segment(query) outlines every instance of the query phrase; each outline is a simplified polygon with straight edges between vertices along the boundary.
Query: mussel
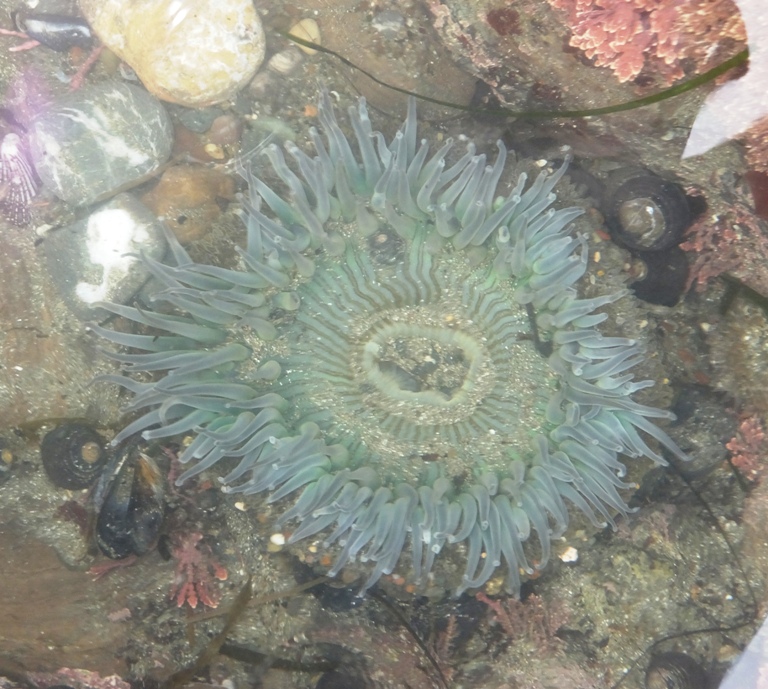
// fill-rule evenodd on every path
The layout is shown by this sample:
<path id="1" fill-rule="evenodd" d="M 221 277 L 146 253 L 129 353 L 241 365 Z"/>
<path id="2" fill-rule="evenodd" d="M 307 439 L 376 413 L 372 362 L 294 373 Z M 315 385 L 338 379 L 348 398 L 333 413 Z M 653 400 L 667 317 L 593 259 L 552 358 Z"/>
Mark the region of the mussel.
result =
<path id="1" fill-rule="evenodd" d="M 638 279 L 630 284 L 630 288 L 638 298 L 650 303 L 666 306 L 675 306 L 683 295 L 688 283 L 689 269 L 688 260 L 686 254 L 680 247 L 674 246 L 663 252 L 633 252 L 633 260 Z"/>
<path id="2" fill-rule="evenodd" d="M 105 448 L 105 441 L 96 431 L 86 424 L 77 422 L 65 422 L 45 435 L 40 446 L 41 459 L 47 475 L 56 486 L 72 490 L 78 490 L 90 487 L 99 476 L 107 462 L 108 457 Z"/>
<path id="3" fill-rule="evenodd" d="M 88 24 L 82 18 L 72 16 L 18 10 L 11 15 L 17 29 L 50 49 L 61 52 L 68 50 L 74 46 L 88 48 L 93 42 L 93 34 Z"/>
<path id="4" fill-rule="evenodd" d="M 97 544 L 102 553 L 112 559 L 121 559 L 131 555 L 142 555 L 149 551 L 157 541 L 164 518 L 164 480 L 156 462 L 142 450 L 140 444 L 134 441 L 128 441 L 118 448 L 100 480 L 95 499 L 98 510 L 95 531 Z"/>

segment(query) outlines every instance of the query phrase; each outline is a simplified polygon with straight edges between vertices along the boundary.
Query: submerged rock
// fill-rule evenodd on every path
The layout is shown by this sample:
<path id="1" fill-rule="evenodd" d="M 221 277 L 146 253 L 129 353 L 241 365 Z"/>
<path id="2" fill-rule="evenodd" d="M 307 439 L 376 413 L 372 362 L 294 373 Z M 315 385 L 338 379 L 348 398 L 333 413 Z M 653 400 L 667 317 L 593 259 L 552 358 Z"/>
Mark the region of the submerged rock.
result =
<path id="1" fill-rule="evenodd" d="M 207 3 L 182 0 L 80 0 L 81 10 L 95 32 L 104 44 L 132 67 L 149 91 L 164 100 L 192 107 L 201 107 L 227 100 L 250 81 L 263 61 L 265 50 L 265 40 L 260 20 L 251 0 L 223 0 Z"/>
<path id="2" fill-rule="evenodd" d="M 62 296 L 75 314 L 85 320 L 93 320 L 107 314 L 92 306 L 101 301 L 126 303 L 150 277 L 146 264 L 138 259 L 139 253 L 149 258 L 160 259 L 165 251 L 165 243 L 160 225 L 152 212 L 130 194 L 122 193 L 99 208 L 88 217 L 54 232 L 46 239 L 45 249 L 49 273 Z"/>
<path id="3" fill-rule="evenodd" d="M 204 237 L 222 213 L 222 205 L 234 199 L 235 191 L 234 179 L 218 170 L 191 165 L 180 165 L 168 168 L 154 188 L 142 196 L 142 201 L 163 220 L 181 243 L 185 244 Z"/>
<path id="4" fill-rule="evenodd" d="M 34 165 L 43 183 L 62 199 L 74 205 L 86 205 L 108 197 L 132 183 L 137 183 L 158 169 L 170 155 L 173 135 L 171 122 L 161 103 L 141 88 L 118 82 L 101 82 L 65 96 L 33 122 L 30 138 L 30 146 Z"/>

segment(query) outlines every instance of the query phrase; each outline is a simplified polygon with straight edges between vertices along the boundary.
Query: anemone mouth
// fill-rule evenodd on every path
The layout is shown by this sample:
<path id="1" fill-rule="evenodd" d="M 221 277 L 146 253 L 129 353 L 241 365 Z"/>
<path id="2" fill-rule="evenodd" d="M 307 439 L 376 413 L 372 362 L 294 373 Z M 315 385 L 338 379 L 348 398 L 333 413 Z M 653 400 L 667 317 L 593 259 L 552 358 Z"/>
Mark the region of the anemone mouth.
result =
<path id="1" fill-rule="evenodd" d="M 533 346 L 526 311 L 513 300 L 512 292 L 483 265 L 473 267 L 462 252 L 436 258 L 417 239 L 403 243 L 411 260 L 393 264 L 379 261 L 358 238 L 349 235 L 344 256 L 318 261 L 313 277 L 298 287 L 302 308 L 296 312 L 295 322 L 282 333 L 291 353 L 282 362 L 284 373 L 277 388 L 298 418 L 316 421 L 329 441 L 345 444 L 392 483 L 406 480 L 417 486 L 426 461 L 439 461 L 444 474 L 452 480 L 484 468 L 503 469 L 509 461 L 509 446 L 526 455 L 536 435 L 545 432 L 547 404 L 557 388 L 558 377 Z"/>
<path id="2" fill-rule="evenodd" d="M 115 436 L 115 444 L 137 432 L 147 439 L 194 435 L 179 459 L 190 466 L 179 482 L 215 466 L 230 468 L 221 479 L 227 492 L 268 493 L 271 504 L 291 498 L 277 523 L 296 522 L 290 542 L 316 536 L 337 553 L 331 576 L 355 560 L 371 564 L 364 590 L 397 567 L 407 543 L 413 580 L 425 582 L 446 545 L 460 552 L 465 564 L 456 592 L 484 585 L 504 563 L 508 590 L 518 591 L 521 576 L 547 564 L 551 539 L 566 529 L 570 505 L 601 527 L 629 510 L 619 492 L 626 487 L 621 454 L 665 461 L 642 437 L 648 435 L 682 458 L 684 454 L 651 420 L 672 415 L 631 400 L 649 381 L 634 382 L 630 369 L 643 358 L 637 341 L 603 336 L 596 328 L 606 317 L 597 310 L 622 294 L 580 299 L 574 286 L 586 269 L 586 241 L 569 229 L 580 208 L 553 209 L 554 188 L 566 168 L 541 173 L 529 184 L 524 174 L 507 194 L 496 195 L 507 157 L 502 144 L 492 166 L 468 144 L 465 154 L 449 165 L 450 140 L 430 157 L 427 141 L 417 142 L 415 105 L 411 101 L 406 121 L 390 143 L 372 129 L 364 101 L 348 111 L 355 149 L 339 126 L 326 93 L 318 106 L 324 136 L 310 129 L 316 156 L 310 157 L 289 141 L 285 146 L 291 165 L 276 145 L 264 149 L 280 184 L 271 186 L 244 169 L 251 193 L 244 206 L 247 242 L 237 270 L 196 263 L 169 233 L 171 263 L 142 259 L 164 287 L 154 298 L 176 309 L 173 314 L 112 304 L 100 305 L 156 332 L 138 335 L 92 326 L 99 335 L 129 350 L 107 353 L 123 366 L 123 374 L 103 377 L 134 394 L 127 412 L 144 412 Z M 539 337 L 551 344 L 552 355 L 544 359 L 533 342 Z M 535 531 L 536 562 L 529 557 Z"/>

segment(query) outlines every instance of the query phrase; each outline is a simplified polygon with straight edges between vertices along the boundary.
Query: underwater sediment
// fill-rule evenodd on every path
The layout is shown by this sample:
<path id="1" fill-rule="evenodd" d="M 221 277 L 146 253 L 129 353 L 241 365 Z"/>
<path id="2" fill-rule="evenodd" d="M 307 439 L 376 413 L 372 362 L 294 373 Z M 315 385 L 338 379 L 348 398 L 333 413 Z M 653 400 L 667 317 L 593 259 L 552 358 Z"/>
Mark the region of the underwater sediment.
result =
<path id="1" fill-rule="evenodd" d="M 244 171 L 251 192 L 243 213 L 248 238 L 234 269 L 195 262 L 169 232 L 172 263 L 142 259 L 164 288 L 155 294 L 151 310 L 115 304 L 98 305 L 137 324 L 131 334 L 93 325 L 95 332 L 121 348 L 107 354 L 122 365 L 123 373 L 101 377 L 134 394 L 125 411 L 141 413 L 114 438 L 114 444 L 140 432 L 146 441 L 192 435 L 179 460 L 188 466 L 179 483 L 216 466 L 227 493 L 268 493 L 268 502 L 282 504 L 278 525 L 293 524 L 289 543 L 316 536 L 336 556 L 331 575 L 354 562 L 368 563 L 363 591 L 397 567 L 423 585 L 446 549 L 463 561 L 458 576 L 447 576 L 457 593 L 482 586 L 503 566 L 507 590 L 518 592 L 522 577 L 546 566 L 552 539 L 564 533 L 573 507 L 600 528 L 628 509 L 619 491 L 628 488 L 622 456 L 665 460 L 645 439 L 648 435 L 682 459 L 683 453 L 654 421 L 673 415 L 631 399 L 652 381 L 634 381 L 631 369 L 643 360 L 642 346 L 634 339 L 602 335 L 597 327 L 608 317 L 598 310 L 622 297 L 623 292 L 582 299 L 575 289 L 587 266 L 587 242 L 570 227 L 583 210 L 551 207 L 566 164 L 531 181 L 522 173 L 507 194 L 499 191 L 508 153 L 500 142 L 492 165 L 469 144 L 454 157 L 450 138 L 431 156 L 427 140 L 418 140 L 415 105 L 411 100 L 406 121 L 391 141 L 373 130 L 364 101 L 349 109 L 350 142 L 338 122 L 326 93 L 317 108 L 323 133 L 310 129 L 314 158 L 291 142 L 265 147 L 274 178 L 267 183 L 250 168 Z"/>

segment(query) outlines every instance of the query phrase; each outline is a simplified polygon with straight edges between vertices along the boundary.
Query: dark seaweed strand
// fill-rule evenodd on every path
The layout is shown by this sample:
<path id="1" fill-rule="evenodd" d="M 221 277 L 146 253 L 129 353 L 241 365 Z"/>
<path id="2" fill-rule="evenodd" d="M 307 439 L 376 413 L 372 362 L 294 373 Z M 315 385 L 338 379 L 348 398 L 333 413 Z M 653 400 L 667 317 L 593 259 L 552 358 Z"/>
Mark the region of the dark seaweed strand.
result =
<path id="1" fill-rule="evenodd" d="M 419 94 L 386 82 L 333 50 L 300 38 L 287 32 L 277 31 L 280 35 L 302 46 L 333 56 L 344 64 L 361 73 L 379 85 L 399 93 L 414 97 L 419 100 L 469 113 L 526 119 L 582 118 L 610 114 L 639 108 L 675 97 L 710 82 L 733 68 L 746 63 L 749 57 L 749 49 L 746 48 L 735 55 L 703 73 L 659 92 L 623 103 L 590 109 L 556 110 L 533 110 L 517 111 L 494 108 L 475 108 Z"/>

